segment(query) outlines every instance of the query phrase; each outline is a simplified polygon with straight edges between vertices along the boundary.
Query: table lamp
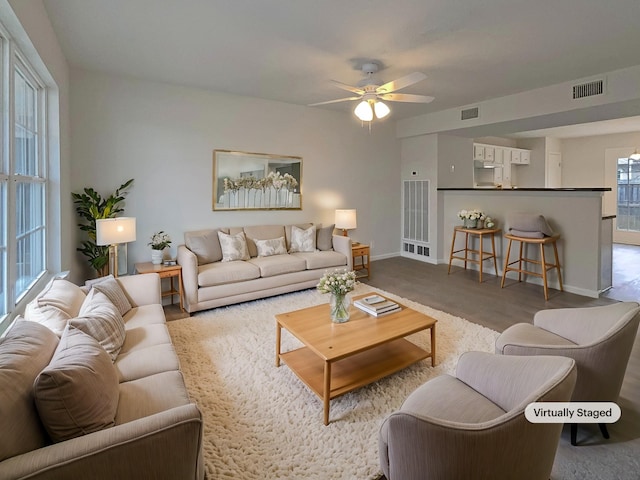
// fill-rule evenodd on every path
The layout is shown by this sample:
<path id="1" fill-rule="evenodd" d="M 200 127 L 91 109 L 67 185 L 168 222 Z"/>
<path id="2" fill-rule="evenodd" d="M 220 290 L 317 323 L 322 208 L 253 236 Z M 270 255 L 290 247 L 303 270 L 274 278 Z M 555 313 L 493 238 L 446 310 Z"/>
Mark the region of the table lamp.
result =
<path id="1" fill-rule="evenodd" d="M 356 209 L 339 209 L 335 211 L 335 227 L 342 230 L 343 236 L 348 236 L 347 231 L 349 229 L 353 229 L 357 228 L 357 222 Z"/>
<path id="2" fill-rule="evenodd" d="M 123 249 L 125 264 L 125 273 L 126 269 L 127 254 L 126 251 L 126 243 L 131 242 L 136 240 L 136 219 L 132 217 L 120 217 L 116 218 L 100 219 L 96 220 L 96 244 L 102 246 L 109 245 L 109 270 L 116 278 L 119 272 L 118 251 L 118 244 L 125 244 Z"/>

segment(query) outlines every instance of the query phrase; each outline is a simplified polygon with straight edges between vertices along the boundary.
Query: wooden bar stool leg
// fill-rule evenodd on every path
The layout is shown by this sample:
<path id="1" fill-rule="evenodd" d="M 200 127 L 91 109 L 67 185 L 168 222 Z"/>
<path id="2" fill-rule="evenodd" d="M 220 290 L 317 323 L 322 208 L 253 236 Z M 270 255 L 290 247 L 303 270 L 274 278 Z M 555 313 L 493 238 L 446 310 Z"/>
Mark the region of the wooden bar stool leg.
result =
<path id="1" fill-rule="evenodd" d="M 481 232 L 478 236 L 479 236 L 479 261 L 480 259 L 479 266 L 479 282 L 482 283 L 483 265 L 484 261 L 483 256 L 483 236 Z"/>
<path id="2" fill-rule="evenodd" d="M 492 248 L 493 258 L 495 273 L 496 277 L 498 277 L 497 262 L 496 255 L 495 240 L 495 236 L 492 232 L 491 235 L 491 240 Z"/>
<path id="3" fill-rule="evenodd" d="M 508 244 L 508 246 L 505 259 L 505 266 L 504 266 L 502 278 L 501 283 L 501 288 L 504 288 L 504 286 L 506 275 L 508 271 L 509 260 L 511 247 L 512 245 L 512 239 L 509 239 Z"/>
<path id="4" fill-rule="evenodd" d="M 560 266 L 559 258 L 556 243 L 556 241 L 553 241 L 552 245 L 553 245 L 555 260 L 556 267 L 558 276 L 559 282 L 560 291 L 564 291 L 563 288 L 562 276 Z"/>
<path id="5" fill-rule="evenodd" d="M 519 269 L 518 276 L 518 281 L 521 282 L 522 280 L 522 270 L 523 250 L 526 254 L 526 250 L 524 248 L 524 242 L 520 241 L 519 255 L 519 259 L 518 268 Z"/>
<path id="6" fill-rule="evenodd" d="M 545 256 L 544 243 L 540 243 L 540 248 L 541 262 L 542 270 L 543 284 L 545 300 L 548 300 L 548 296 L 547 273 L 547 266 Z"/>
<path id="7" fill-rule="evenodd" d="M 456 242 L 457 230 L 454 229 L 453 237 L 451 247 L 450 257 L 449 261 L 448 274 L 450 274 L 454 253 L 455 243 Z"/>
<path id="8" fill-rule="evenodd" d="M 469 251 L 468 244 L 469 235 L 466 231 L 465 234 L 465 249 L 464 266 L 465 270 L 467 270 L 468 258 L 468 249 Z"/>

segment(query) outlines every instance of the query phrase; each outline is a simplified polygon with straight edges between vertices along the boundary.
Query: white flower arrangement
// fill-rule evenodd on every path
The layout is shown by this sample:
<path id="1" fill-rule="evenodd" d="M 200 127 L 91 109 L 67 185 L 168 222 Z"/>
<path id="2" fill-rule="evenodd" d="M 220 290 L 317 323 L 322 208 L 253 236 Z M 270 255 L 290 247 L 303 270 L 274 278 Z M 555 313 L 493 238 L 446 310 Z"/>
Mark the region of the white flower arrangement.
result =
<path id="1" fill-rule="evenodd" d="M 356 271 L 349 271 L 344 268 L 342 269 L 338 269 L 325 273 L 317 285 L 317 290 L 322 293 L 332 293 L 336 295 L 343 295 L 354 290 L 356 283 Z"/>
<path id="2" fill-rule="evenodd" d="M 171 245 L 172 241 L 169 235 L 163 231 L 155 232 L 151 237 L 151 242 L 147 244 L 154 250 L 163 250 L 167 247 Z"/>
<path id="3" fill-rule="evenodd" d="M 462 219 L 462 220 L 466 219 L 475 220 L 482 219 L 485 215 L 482 211 L 477 209 L 472 209 L 474 210 L 462 210 L 458 212 L 458 218 Z"/>

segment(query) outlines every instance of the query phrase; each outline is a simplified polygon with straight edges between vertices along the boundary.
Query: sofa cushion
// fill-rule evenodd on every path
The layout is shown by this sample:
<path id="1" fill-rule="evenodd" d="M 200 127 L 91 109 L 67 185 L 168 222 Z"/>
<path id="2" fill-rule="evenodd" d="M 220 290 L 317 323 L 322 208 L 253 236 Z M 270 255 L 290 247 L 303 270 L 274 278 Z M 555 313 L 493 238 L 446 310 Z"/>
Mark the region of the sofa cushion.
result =
<path id="1" fill-rule="evenodd" d="M 291 246 L 289 251 L 290 253 L 297 252 L 312 252 L 316 250 L 316 227 L 313 225 L 306 229 L 302 229 L 294 225 L 291 228 Z"/>
<path id="2" fill-rule="evenodd" d="M 114 364 L 116 368 L 119 382 L 131 381 L 148 376 L 167 371 L 180 370 L 178 358 L 171 343 L 165 343 L 141 348 L 137 348 L 125 353 L 119 355 Z"/>
<path id="3" fill-rule="evenodd" d="M 123 355 L 132 351 L 163 344 L 171 344 L 171 338 L 165 324 L 151 324 L 127 330 L 127 334 L 119 355 Z"/>
<path id="4" fill-rule="evenodd" d="M 306 269 L 310 270 L 319 269 L 325 269 L 327 268 L 343 266 L 347 264 L 347 258 L 343 254 L 333 251 L 318 251 L 314 252 L 301 252 L 290 254 L 293 256 L 303 259 L 306 263 Z"/>
<path id="5" fill-rule="evenodd" d="M 198 265 L 202 265 L 222 260 L 222 252 L 218 235 L 219 229 L 212 229 L 208 230 L 202 230 L 185 233 L 185 244 L 196 256 L 198 261 Z"/>
<path id="6" fill-rule="evenodd" d="M 167 371 L 135 380 L 121 383 L 119 387 L 120 393 L 120 401 L 116 417 L 116 424 L 120 425 L 129 422 L 177 407 L 191 403 L 180 371 Z"/>
<path id="7" fill-rule="evenodd" d="M 259 257 L 252 259 L 247 262 L 252 264 L 259 268 L 261 277 L 269 277 L 289 273 L 301 271 L 306 269 L 306 263 L 304 259 L 287 254 L 282 255 L 276 255 L 268 257 Z"/>
<path id="8" fill-rule="evenodd" d="M 317 227 L 316 240 L 316 248 L 322 251 L 326 251 L 333 250 L 333 234 L 335 227 L 335 223 L 325 227 Z"/>
<path id="9" fill-rule="evenodd" d="M 260 277 L 260 268 L 248 262 L 239 262 L 225 262 L 227 263 L 217 262 L 199 267 L 198 280 L 199 287 L 203 287 L 240 282 L 255 279 Z"/>
<path id="10" fill-rule="evenodd" d="M 133 307 L 123 318 L 126 331 L 127 330 L 141 326 L 153 324 L 165 324 L 166 321 L 162 305 L 158 304 L 151 304 L 149 305 L 142 305 L 138 307 Z"/>
<path id="11" fill-rule="evenodd" d="M 105 294 L 93 287 L 81 308 L 78 318 L 69 320 L 69 324 L 75 327 L 94 338 L 106 351 L 114 362 L 125 340 L 125 328 L 123 319 L 117 307 L 109 300 Z"/>
<path id="12" fill-rule="evenodd" d="M 239 232 L 235 234 L 226 234 L 219 231 L 218 236 L 220 241 L 222 252 L 222 262 L 229 262 L 239 260 L 247 260 L 250 258 L 247 246 L 245 234 L 244 232 Z"/>
<path id="13" fill-rule="evenodd" d="M 269 256 L 287 254 L 285 240 L 284 236 L 278 238 L 263 240 L 255 239 L 253 240 L 257 248 L 257 257 L 267 257 Z"/>
<path id="14" fill-rule="evenodd" d="M 70 318 L 76 317 L 86 296 L 80 287 L 64 279 L 58 278 L 53 278 L 45 287 L 32 302 L 28 304 L 25 310 L 25 319 L 43 324 L 60 336 Z"/>
<path id="15" fill-rule="evenodd" d="M 106 428 L 114 425 L 119 393 L 117 373 L 108 354 L 93 338 L 75 327 L 68 325 L 61 338 L 58 346 L 49 365 L 40 373 L 34 384 L 34 396 L 39 415 L 51 439 L 55 442 L 62 441 Z"/>
<path id="16" fill-rule="evenodd" d="M 95 289 L 103 293 L 118 309 L 121 315 L 125 315 L 132 307 L 132 306 L 122 288 L 112 274 L 99 279 L 99 281 L 92 284 L 92 289 Z"/>
<path id="17" fill-rule="evenodd" d="M 251 226 L 243 227 L 243 230 L 246 236 L 248 249 L 250 257 L 254 257 L 258 256 L 257 247 L 254 240 L 262 240 L 273 239 L 285 236 L 284 226 L 280 225 L 262 225 L 260 226 Z"/>
<path id="18" fill-rule="evenodd" d="M 0 462 L 8 458 L 43 447 L 47 444 L 47 436 L 34 405 L 33 392 L 33 383 L 40 371 L 47 366 L 58 345 L 58 337 L 47 327 L 35 322 L 17 319 L 0 342 Z"/>

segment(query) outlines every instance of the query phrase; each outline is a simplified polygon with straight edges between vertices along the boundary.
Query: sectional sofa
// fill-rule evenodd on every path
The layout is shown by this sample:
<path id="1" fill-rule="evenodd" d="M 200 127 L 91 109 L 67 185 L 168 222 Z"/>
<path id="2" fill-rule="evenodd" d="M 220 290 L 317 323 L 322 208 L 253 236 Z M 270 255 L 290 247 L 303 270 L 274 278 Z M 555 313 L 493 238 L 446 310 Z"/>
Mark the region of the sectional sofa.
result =
<path id="1" fill-rule="evenodd" d="M 182 271 L 185 309 L 190 313 L 217 307 L 295 291 L 315 287 L 326 270 L 342 267 L 352 270 L 351 238 L 334 234 L 334 225 L 324 226 L 306 223 L 295 225 L 267 225 L 236 227 L 223 227 L 185 232 L 185 244 L 178 246 L 177 261 L 182 267 Z"/>
<path id="2" fill-rule="evenodd" d="M 203 423 L 201 413 L 189 397 L 167 327 L 161 301 L 159 276 L 154 273 L 119 278 L 99 288 L 95 286 L 88 292 L 63 279 L 54 279 L 27 308 L 24 319 L 17 319 L 0 342 L 0 479 L 63 479 L 131 480 L 144 479 L 203 479 L 202 445 Z"/>

